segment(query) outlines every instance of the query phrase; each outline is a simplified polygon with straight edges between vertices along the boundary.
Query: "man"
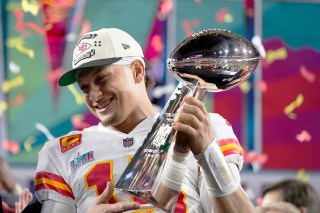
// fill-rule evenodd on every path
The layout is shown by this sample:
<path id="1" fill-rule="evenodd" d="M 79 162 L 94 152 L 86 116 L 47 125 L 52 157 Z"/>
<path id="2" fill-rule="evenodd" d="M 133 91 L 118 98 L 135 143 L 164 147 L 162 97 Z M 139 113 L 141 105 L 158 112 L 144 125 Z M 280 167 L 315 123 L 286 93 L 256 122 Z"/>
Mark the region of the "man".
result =
<path id="1" fill-rule="evenodd" d="M 116 28 L 102 29 L 85 34 L 76 45 L 73 57 L 73 69 L 62 76 L 59 81 L 60 86 L 65 86 L 77 82 L 89 110 L 100 120 L 99 124 L 82 131 L 75 131 L 46 143 L 40 152 L 35 181 L 35 191 L 38 198 L 43 204 L 42 212 L 122 212 L 128 210 L 136 210 L 145 206 L 139 204 L 133 196 L 113 190 L 113 185 L 119 178 L 125 169 L 130 159 L 141 145 L 158 116 L 153 107 L 146 90 L 147 78 L 146 65 L 141 47 L 128 33 Z M 209 114 L 206 109 L 204 103 L 192 97 L 185 97 L 183 105 L 175 118 L 172 127 L 178 131 L 171 162 L 165 172 L 166 178 L 161 186 L 165 191 L 180 187 L 177 178 L 187 169 L 182 185 L 180 196 L 175 208 L 176 212 L 212 212 L 212 208 L 217 212 L 254 212 L 254 207 L 240 186 L 239 168 L 241 170 L 243 151 L 232 130 L 231 126 L 218 114 Z M 162 211 L 159 209 L 150 209 L 146 212 Z M 223 156 L 218 144 L 224 147 Z M 217 157 L 211 154 L 218 153 Z"/>
<path id="2" fill-rule="evenodd" d="M 319 212 L 319 198 L 316 192 L 312 186 L 308 183 L 299 180 L 291 179 L 286 179 L 279 181 L 269 185 L 262 190 L 262 207 L 271 203 L 282 201 L 290 203 L 294 205 L 299 209 L 301 213 L 314 213 Z"/>
<path id="3" fill-rule="evenodd" d="M 280 202 L 276 202 L 270 203 L 264 206 L 257 206 L 256 209 L 257 213 L 300 213 L 299 209 L 292 204 L 287 202 L 279 201 Z"/>

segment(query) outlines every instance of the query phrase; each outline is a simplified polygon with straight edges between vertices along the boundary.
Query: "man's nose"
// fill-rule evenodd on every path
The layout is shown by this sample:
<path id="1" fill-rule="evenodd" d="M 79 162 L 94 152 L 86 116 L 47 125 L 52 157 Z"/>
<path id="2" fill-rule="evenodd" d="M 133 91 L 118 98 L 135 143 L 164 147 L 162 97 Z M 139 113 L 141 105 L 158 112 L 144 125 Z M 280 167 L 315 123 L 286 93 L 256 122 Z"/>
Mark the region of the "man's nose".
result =
<path id="1" fill-rule="evenodd" d="M 99 86 L 93 85 L 95 86 L 91 86 L 89 94 L 89 98 L 90 100 L 95 102 L 95 101 L 99 100 L 100 96 L 101 98 L 102 92 L 103 91 L 101 91 Z"/>

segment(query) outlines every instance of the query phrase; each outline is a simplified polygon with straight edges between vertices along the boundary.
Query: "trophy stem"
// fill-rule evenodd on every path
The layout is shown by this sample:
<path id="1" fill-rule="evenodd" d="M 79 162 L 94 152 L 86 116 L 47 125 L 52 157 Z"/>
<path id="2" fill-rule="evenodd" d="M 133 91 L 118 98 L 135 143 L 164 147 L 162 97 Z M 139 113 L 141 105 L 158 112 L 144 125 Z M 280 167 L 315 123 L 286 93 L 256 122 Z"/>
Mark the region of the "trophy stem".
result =
<path id="1" fill-rule="evenodd" d="M 115 189 L 122 191 L 135 196 L 151 204 L 164 210 L 169 211 L 174 205 L 178 199 L 179 191 L 168 189 L 167 193 L 163 193 L 163 189 L 158 191 L 158 188 L 161 184 L 163 176 L 163 171 L 165 164 L 166 166 L 168 152 L 175 139 L 176 132 L 172 127 L 172 123 L 175 117 L 177 111 L 183 102 L 183 98 L 186 96 L 192 96 L 197 97 L 200 101 L 205 101 L 208 92 L 197 85 L 199 83 L 186 85 L 179 83 L 157 119 L 144 141 L 142 146 L 139 148 L 129 164 L 116 184 Z M 161 194 L 154 195 L 157 191 L 162 193 Z"/>

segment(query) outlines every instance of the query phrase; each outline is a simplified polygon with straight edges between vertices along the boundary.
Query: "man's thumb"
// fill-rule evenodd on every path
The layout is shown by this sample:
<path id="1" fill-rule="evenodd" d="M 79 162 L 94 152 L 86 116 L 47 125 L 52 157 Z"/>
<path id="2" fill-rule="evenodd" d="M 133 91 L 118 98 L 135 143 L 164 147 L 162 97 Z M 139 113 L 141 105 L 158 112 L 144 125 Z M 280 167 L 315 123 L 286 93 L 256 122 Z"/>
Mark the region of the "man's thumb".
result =
<path id="1" fill-rule="evenodd" d="M 107 185 L 102 194 L 97 198 L 96 203 L 97 204 L 107 204 L 109 199 L 111 198 L 112 194 L 114 189 L 112 184 L 109 180 L 107 183 Z"/>

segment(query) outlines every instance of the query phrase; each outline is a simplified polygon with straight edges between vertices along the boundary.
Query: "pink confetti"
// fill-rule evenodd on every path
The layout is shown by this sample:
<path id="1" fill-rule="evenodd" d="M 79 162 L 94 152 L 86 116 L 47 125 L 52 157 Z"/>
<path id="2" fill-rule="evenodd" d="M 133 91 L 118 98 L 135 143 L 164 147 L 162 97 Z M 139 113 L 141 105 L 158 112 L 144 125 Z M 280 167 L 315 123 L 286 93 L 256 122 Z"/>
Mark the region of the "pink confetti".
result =
<path id="1" fill-rule="evenodd" d="M 39 26 L 32 22 L 27 22 L 26 25 L 27 26 L 32 29 L 36 32 L 41 35 L 45 35 L 46 31 L 46 30 L 40 28 Z"/>
<path id="2" fill-rule="evenodd" d="M 254 86 L 255 86 L 262 92 L 266 92 L 267 90 L 267 83 L 265 81 L 261 80 L 256 82 L 255 81 Z"/>
<path id="3" fill-rule="evenodd" d="M 296 139 L 300 142 L 302 143 L 303 142 L 310 142 L 312 138 L 312 137 L 306 130 L 302 130 L 304 131 L 301 131 L 301 133 L 296 135 Z"/>
<path id="4" fill-rule="evenodd" d="M 217 18 L 218 23 L 224 23 L 225 19 L 225 17 L 228 13 L 228 9 L 227 8 L 223 8 L 219 10 L 216 15 L 216 20 Z"/>
<path id="5" fill-rule="evenodd" d="M 191 36 L 193 33 L 193 29 L 194 27 L 198 27 L 200 24 L 199 20 L 197 19 L 195 19 L 191 21 L 183 21 L 182 26 L 183 30 L 184 29 L 186 36 L 187 37 Z"/>
<path id="6" fill-rule="evenodd" d="M 20 148 L 19 144 L 15 141 L 8 140 L 4 140 L 2 143 L 3 148 L 8 151 L 9 151 L 14 154 L 16 154 L 20 152 Z"/>
<path id="7" fill-rule="evenodd" d="M 14 14 L 16 17 L 17 18 L 16 23 L 16 29 L 19 31 L 23 31 L 24 29 L 24 25 L 23 20 L 24 12 L 22 10 L 18 9 L 19 10 L 14 10 Z"/>
<path id="8" fill-rule="evenodd" d="M 64 71 L 60 66 L 60 68 L 50 71 L 47 75 L 47 79 L 52 85 L 57 79 L 61 78 L 60 77 L 64 72 Z"/>
<path id="9" fill-rule="evenodd" d="M 71 122 L 73 126 L 77 129 L 84 129 L 90 126 L 90 124 L 83 121 L 83 115 L 75 115 L 71 117 Z"/>
<path id="10" fill-rule="evenodd" d="M 164 0 L 166 1 L 162 1 L 162 3 L 160 5 L 160 9 L 159 13 L 160 12 L 162 17 L 167 17 L 170 12 L 171 12 L 174 5 L 172 1 L 173 0 Z"/>
<path id="11" fill-rule="evenodd" d="M 16 98 L 8 101 L 10 102 L 8 102 L 11 107 L 18 106 L 22 104 L 25 100 L 25 94 L 19 93 L 21 94 L 19 94 L 15 97 Z"/>
<path id="12" fill-rule="evenodd" d="M 90 21 L 86 20 L 85 20 L 82 25 L 81 31 L 80 31 L 79 35 L 81 36 L 90 31 L 91 27 L 91 25 Z"/>
<path id="13" fill-rule="evenodd" d="M 154 48 L 157 53 L 161 53 L 163 50 L 163 44 L 161 38 L 162 37 L 158 35 L 154 35 L 151 39 L 151 44 L 153 48 Z"/>
<path id="14" fill-rule="evenodd" d="M 300 68 L 300 74 L 310 83 L 311 83 L 315 82 L 316 78 L 316 75 L 313 73 L 307 70 L 305 66 L 301 65 Z"/>
<path id="15" fill-rule="evenodd" d="M 268 161 L 268 157 L 265 153 L 259 154 L 254 151 L 249 151 L 249 153 L 248 151 L 244 157 L 244 162 L 251 164 L 254 163 L 259 162 L 257 163 L 263 164 Z"/>

